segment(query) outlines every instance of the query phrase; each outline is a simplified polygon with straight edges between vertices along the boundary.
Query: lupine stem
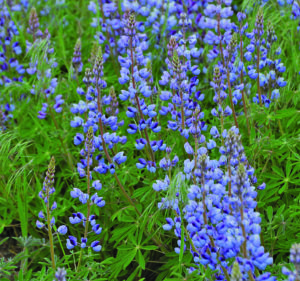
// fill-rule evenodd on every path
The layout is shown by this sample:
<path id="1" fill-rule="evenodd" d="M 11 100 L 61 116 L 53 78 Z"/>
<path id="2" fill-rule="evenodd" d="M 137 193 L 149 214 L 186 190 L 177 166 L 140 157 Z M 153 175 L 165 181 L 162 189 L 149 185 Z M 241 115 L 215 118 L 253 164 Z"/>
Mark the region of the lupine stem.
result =
<path id="1" fill-rule="evenodd" d="M 224 67 L 225 68 L 226 68 L 227 77 L 227 81 L 229 93 L 230 102 L 231 106 L 231 108 L 233 115 L 236 127 L 239 128 L 235 111 L 232 97 L 232 93 L 230 81 L 228 65 L 225 64 L 225 61 L 224 56 L 222 43 L 221 36 L 220 25 L 220 21 L 221 17 L 219 13 L 217 19 L 218 22 L 217 27 L 218 35 L 220 38 L 219 47 L 221 55 L 222 63 Z M 220 1 L 218 1 L 219 3 L 220 6 Z"/>
<path id="2" fill-rule="evenodd" d="M 88 143 L 87 161 L 87 192 L 88 196 L 87 205 L 87 215 L 85 223 L 85 227 L 84 238 L 87 238 L 89 222 L 90 212 L 90 160 L 91 148 L 89 144 Z M 81 263 L 83 251 L 83 248 L 81 248 L 80 255 L 77 268 L 77 272 L 79 270 Z M 90 141 L 89 139 L 88 141 Z"/>
<path id="3" fill-rule="evenodd" d="M 46 207 L 47 205 L 47 219 L 48 233 L 50 246 L 50 250 L 52 265 L 53 270 L 55 271 L 56 266 L 55 265 L 54 251 L 53 238 L 51 224 L 50 212 L 49 199 L 49 187 L 47 187 L 47 191 L 46 195 L 47 201 Z"/>
<path id="4" fill-rule="evenodd" d="M 103 22 L 104 23 L 105 23 L 105 19 L 103 7 L 103 1 L 102 0 L 98 0 L 99 5 L 100 9 Z"/>
<path id="5" fill-rule="evenodd" d="M 228 161 L 228 174 L 229 178 L 228 187 L 228 194 L 230 198 L 232 196 L 231 183 L 231 167 L 230 163 L 231 159 L 231 156 L 229 156 Z"/>
<path id="6" fill-rule="evenodd" d="M 240 214 L 241 218 L 241 226 L 244 239 L 243 246 L 242 244 L 244 258 L 246 259 L 248 258 L 247 253 L 247 239 L 245 227 L 243 223 L 244 218 L 243 201 L 242 197 L 240 194 L 239 198 L 241 202 Z M 251 271 L 250 269 L 248 272 L 248 275 L 251 281 L 255 281 L 255 280 Z"/>
<path id="7" fill-rule="evenodd" d="M 257 47 L 257 74 L 258 72 L 257 81 L 257 87 L 259 98 L 259 102 L 261 107 L 262 105 L 261 91 L 260 84 L 260 79 L 259 75 L 260 73 L 259 69 L 260 53 L 260 49 L 258 45 Z"/>
<path id="8" fill-rule="evenodd" d="M 223 133 L 224 129 L 224 121 L 223 110 L 222 110 L 220 119 L 221 125 L 221 133 Z M 222 108 L 220 93 L 220 89 L 218 89 L 218 94 L 219 106 Z M 224 141 L 223 139 L 222 137 L 222 141 Z"/>
<path id="9" fill-rule="evenodd" d="M 140 212 L 135 204 L 127 193 L 124 187 L 119 178 L 115 172 L 113 175 L 119 186 L 124 197 L 127 201 L 135 210 L 138 216 L 141 217 L 142 213 Z M 101 117 L 100 116 L 99 121 L 100 135 L 104 152 L 107 159 L 110 164 L 114 162 L 113 161 L 108 152 L 104 138 L 104 129 Z M 101 100 L 100 99 L 101 90 L 98 86 L 97 89 L 98 93 L 97 98 L 97 106 L 98 112 L 102 112 Z M 166 252 L 166 249 L 162 242 L 156 236 L 151 238 L 153 242 L 157 244 L 160 247 Z M 145 234 L 149 236 L 149 234 L 145 230 Z"/>
<path id="10" fill-rule="evenodd" d="M 242 96 L 243 106 L 245 114 L 246 120 L 248 131 L 249 139 L 251 134 L 251 133 L 249 121 L 247 110 L 247 107 L 245 97 L 245 92 L 243 87 L 242 92 Z M 240 31 L 240 59 L 243 64 L 243 44 L 242 35 Z M 240 79 L 242 84 L 244 81 L 244 76 L 243 69 L 242 69 L 240 75 Z"/>
<path id="11" fill-rule="evenodd" d="M 232 91 L 230 82 L 229 71 L 228 66 L 226 66 L 227 78 L 228 87 L 230 100 L 232 112 L 233 112 L 234 122 L 235 120 L 235 125 L 238 129 L 239 128 L 236 115 L 234 107 L 232 95 Z"/>
<path id="12" fill-rule="evenodd" d="M 205 200 L 206 196 L 204 188 L 205 184 L 204 175 L 204 168 L 202 168 L 201 175 L 201 184 L 203 188 L 202 194 L 203 212 L 203 217 L 205 225 L 209 225 L 208 224 L 206 213 L 206 205 Z M 228 281 L 230 281 L 230 278 L 226 268 L 225 267 L 221 265 L 222 270 L 226 277 Z M 214 238 L 209 235 L 209 237 L 212 247 L 216 248 L 215 247 L 215 244 L 213 239 Z M 208 247 L 208 251 L 210 254 L 210 251 Z M 217 254 L 219 258 L 219 253 L 217 253 Z"/>
<path id="13" fill-rule="evenodd" d="M 131 60 L 131 71 L 133 88 L 136 89 L 136 86 L 134 76 L 134 67 L 133 50 L 132 41 L 132 37 L 130 37 L 130 42 Z M 147 143 L 147 145 L 151 155 L 151 159 L 153 163 L 155 163 L 155 159 L 154 154 L 151 148 L 150 141 L 147 130 L 147 127 L 145 130 L 145 135 Z M 137 94 L 135 94 L 135 100 L 137 104 L 139 112 L 140 115 L 143 120 L 144 118 L 143 113 L 140 106 L 139 100 Z"/>

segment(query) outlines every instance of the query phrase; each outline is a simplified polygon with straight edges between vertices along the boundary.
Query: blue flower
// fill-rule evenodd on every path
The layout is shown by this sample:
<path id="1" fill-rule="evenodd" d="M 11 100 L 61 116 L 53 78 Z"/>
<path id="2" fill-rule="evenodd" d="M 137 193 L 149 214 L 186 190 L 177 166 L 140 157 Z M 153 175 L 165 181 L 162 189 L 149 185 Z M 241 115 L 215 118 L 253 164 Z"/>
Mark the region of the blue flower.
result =
<path id="1" fill-rule="evenodd" d="M 84 141 L 84 137 L 83 134 L 79 133 L 78 132 L 74 138 L 74 143 L 75 145 L 79 145 Z"/>
<path id="2" fill-rule="evenodd" d="M 103 246 L 101 246 L 99 241 L 95 241 L 91 243 L 91 246 L 94 251 L 97 252 L 101 251 L 102 247 Z"/>
<path id="3" fill-rule="evenodd" d="M 138 159 L 139 163 L 136 163 L 136 167 L 139 169 L 142 169 L 146 167 L 147 163 L 147 161 L 142 158 L 140 158 Z"/>
<path id="4" fill-rule="evenodd" d="M 83 221 L 84 217 L 84 215 L 82 213 L 78 212 L 79 213 L 74 213 L 73 212 L 72 217 L 69 217 L 70 223 L 73 224 L 77 224 Z"/>
<path id="5" fill-rule="evenodd" d="M 95 233 L 96 234 L 98 235 L 101 234 L 102 230 L 102 226 L 101 228 L 99 224 L 95 224 L 92 228 L 92 229 Z"/>
<path id="6" fill-rule="evenodd" d="M 66 234 L 68 230 L 67 226 L 63 225 L 61 226 L 59 226 L 57 230 L 58 233 L 64 235 Z"/>
<path id="7" fill-rule="evenodd" d="M 185 142 L 184 147 L 187 154 L 194 154 L 194 151 L 190 144 L 187 142 Z"/>
<path id="8" fill-rule="evenodd" d="M 67 249 L 71 250 L 72 249 L 76 246 L 77 246 L 77 238 L 73 236 L 69 236 L 69 238 L 67 240 Z"/>
<path id="9" fill-rule="evenodd" d="M 174 226 L 175 225 L 173 220 L 170 218 L 166 218 L 167 224 L 163 225 L 163 229 L 167 231 L 170 231 Z"/>
<path id="10" fill-rule="evenodd" d="M 44 224 L 38 220 L 37 219 L 36 224 L 37 228 L 41 229 L 42 228 L 46 225 Z"/>
<path id="11" fill-rule="evenodd" d="M 101 180 L 95 180 L 94 182 L 93 180 L 92 186 L 97 190 L 101 190 L 102 189 L 102 185 L 100 181 Z"/>
<path id="12" fill-rule="evenodd" d="M 120 152 L 118 153 L 113 157 L 113 161 L 117 163 L 119 165 L 123 163 L 127 160 L 127 156 L 124 156 L 124 152 Z"/>

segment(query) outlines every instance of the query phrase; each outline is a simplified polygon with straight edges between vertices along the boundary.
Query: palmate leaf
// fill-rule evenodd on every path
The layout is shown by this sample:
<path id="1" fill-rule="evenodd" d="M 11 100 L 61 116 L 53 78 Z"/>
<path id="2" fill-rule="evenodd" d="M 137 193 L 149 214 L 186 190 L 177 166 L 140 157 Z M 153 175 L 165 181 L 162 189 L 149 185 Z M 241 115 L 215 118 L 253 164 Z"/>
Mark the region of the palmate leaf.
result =
<path id="1" fill-rule="evenodd" d="M 111 266 L 111 272 L 112 272 L 111 276 L 113 277 L 117 277 L 121 271 L 126 269 L 127 267 L 132 261 L 135 258 L 136 254 L 137 251 L 135 247 L 129 246 L 120 246 L 122 247 L 118 247 L 118 253 L 116 259 L 115 257 L 115 261 Z"/>
<path id="2" fill-rule="evenodd" d="M 111 239 L 109 240 L 111 241 L 115 241 L 115 245 L 119 244 L 121 241 L 125 240 L 128 236 L 133 235 L 137 228 L 136 224 L 127 225 L 121 224 L 123 225 L 119 225 L 115 230 L 113 230 Z"/>

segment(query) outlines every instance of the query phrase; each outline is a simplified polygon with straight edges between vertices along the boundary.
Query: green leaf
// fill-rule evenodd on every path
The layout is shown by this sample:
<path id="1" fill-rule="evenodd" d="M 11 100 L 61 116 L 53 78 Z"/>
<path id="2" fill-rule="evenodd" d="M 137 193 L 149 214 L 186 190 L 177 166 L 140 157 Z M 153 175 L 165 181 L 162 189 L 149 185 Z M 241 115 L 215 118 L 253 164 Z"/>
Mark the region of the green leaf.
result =
<path id="1" fill-rule="evenodd" d="M 182 262 L 183 255 L 184 251 L 184 236 L 185 238 L 184 231 L 184 227 L 182 223 L 181 226 L 181 243 L 180 247 L 179 260 L 180 265 Z"/>
<path id="2" fill-rule="evenodd" d="M 271 223 L 273 216 L 273 210 L 272 206 L 268 206 L 267 209 L 267 213 L 268 219 Z"/>
<path id="3" fill-rule="evenodd" d="M 137 252 L 137 260 L 140 266 L 144 271 L 145 269 L 145 260 L 143 256 L 143 255 L 139 249 Z"/>
<path id="4" fill-rule="evenodd" d="M 279 189 L 278 193 L 281 194 L 285 191 L 288 186 L 288 183 L 286 183 Z"/>
<path id="5" fill-rule="evenodd" d="M 158 249 L 158 247 L 154 245 L 149 245 L 145 246 L 141 246 L 141 249 L 148 250 L 154 250 Z"/>
<path id="6" fill-rule="evenodd" d="M 273 171 L 281 177 L 284 177 L 284 174 L 282 170 L 278 167 L 274 165 L 273 164 L 272 169 Z"/>
<path id="7" fill-rule="evenodd" d="M 284 204 L 277 210 L 276 215 L 277 216 L 279 217 L 283 211 L 285 207 L 285 204 Z"/>
<path id="8" fill-rule="evenodd" d="M 27 198 L 26 193 L 25 191 L 23 195 L 24 197 L 24 201 L 23 201 L 19 192 L 18 192 L 17 196 L 17 200 L 19 216 L 21 224 L 21 228 L 22 234 L 23 237 L 27 237 L 28 233 L 28 226 L 27 209 Z"/>
<path id="9" fill-rule="evenodd" d="M 139 269 L 139 267 L 136 267 L 136 268 L 127 279 L 127 281 L 131 281 L 135 280 L 135 278 Z"/>
<path id="10" fill-rule="evenodd" d="M 135 247 L 132 251 L 130 251 L 125 255 L 124 256 L 123 269 L 125 269 L 132 261 L 136 255 L 137 250 L 136 249 Z"/>

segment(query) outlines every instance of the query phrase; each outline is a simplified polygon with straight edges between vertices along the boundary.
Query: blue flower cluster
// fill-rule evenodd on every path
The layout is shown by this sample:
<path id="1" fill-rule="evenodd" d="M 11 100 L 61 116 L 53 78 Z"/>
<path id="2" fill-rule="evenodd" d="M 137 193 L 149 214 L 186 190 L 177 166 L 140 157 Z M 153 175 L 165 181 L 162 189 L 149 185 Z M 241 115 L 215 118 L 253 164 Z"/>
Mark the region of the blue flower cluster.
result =
<path id="1" fill-rule="evenodd" d="M 62 113 L 62 106 L 64 102 L 62 95 L 56 95 L 53 101 L 50 97 L 54 96 L 58 82 L 56 77 L 54 77 L 53 70 L 57 67 L 57 63 L 54 57 L 50 55 L 54 53 L 54 49 L 55 48 L 51 47 L 50 35 L 47 29 L 43 32 L 39 28 L 40 26 L 38 16 L 35 8 L 32 8 L 30 12 L 29 23 L 29 27 L 27 28 L 27 32 L 32 35 L 32 42 L 26 41 L 27 47 L 27 52 L 35 52 L 36 49 L 39 49 L 40 51 L 37 57 L 33 56 L 31 57 L 31 61 L 28 68 L 26 70 L 29 75 L 36 75 L 37 83 L 32 85 L 31 94 L 36 95 L 39 99 L 43 101 L 41 110 L 38 113 L 38 119 L 46 119 L 48 110 L 52 115 L 52 108 L 58 113 Z"/>
<path id="2" fill-rule="evenodd" d="M 14 21 L 12 20 L 11 15 L 4 2 L 0 0 L 0 86 L 9 87 L 13 83 L 23 83 L 23 74 L 25 73 L 25 69 L 23 65 L 19 63 L 18 56 L 22 54 L 22 49 L 18 40 L 19 32 Z M 0 130 L 5 130 L 8 124 L 9 124 L 9 120 L 13 118 L 12 112 L 14 111 L 15 107 L 14 103 L 11 98 L 11 93 L 9 91 L 2 90 L 0 94 Z"/>
<path id="3" fill-rule="evenodd" d="M 168 69 L 163 72 L 160 82 L 159 80 L 160 85 L 169 87 L 160 93 L 160 99 L 164 102 L 169 101 L 168 106 L 162 106 L 159 112 L 162 116 L 169 115 L 171 120 L 168 121 L 168 128 L 174 131 L 179 131 L 182 136 L 186 139 L 188 139 L 195 129 L 192 119 L 193 111 L 198 110 L 197 118 L 202 119 L 204 116 L 204 112 L 200 113 L 200 108 L 198 102 L 204 100 L 204 95 L 199 91 L 195 91 L 199 82 L 198 75 L 200 74 L 200 70 L 197 65 L 198 59 L 203 50 L 196 47 L 197 39 L 196 35 L 191 35 L 186 39 L 186 30 L 185 30 L 187 22 L 186 14 L 181 13 L 182 30 L 171 37 L 168 46 L 168 56 L 165 61 Z M 205 130 L 206 128 L 205 124 L 198 119 L 197 124 L 198 130 Z"/>
<path id="4" fill-rule="evenodd" d="M 201 264 L 217 271 L 215 280 L 226 280 L 223 278 L 232 272 L 231 261 L 233 257 L 238 263 L 244 280 L 255 280 L 255 268 L 263 270 L 273 262 L 269 254 L 264 252 L 264 248 L 261 244 L 259 235 L 261 231 L 260 225 L 261 221 L 259 213 L 255 211 L 256 203 L 255 199 L 257 195 L 254 185 L 257 181 L 254 175 L 254 169 L 248 164 L 237 127 L 233 127 L 229 130 L 224 130 L 222 136 L 225 140 L 224 145 L 219 148 L 220 156 L 218 160 L 211 160 L 207 152 L 217 146 L 216 142 L 211 140 L 197 150 L 187 149 L 195 158 L 185 160 L 183 171 L 174 178 L 181 179 L 180 183 L 174 185 L 179 187 L 185 184 L 189 184 L 187 200 L 183 198 L 181 192 L 176 192 L 175 198 L 165 198 L 159 204 L 159 208 L 169 208 L 173 209 L 175 217 L 166 219 L 167 223 L 163 227 L 166 231 L 174 230 L 178 245 L 175 250 L 178 254 L 182 248 L 185 252 L 188 248 L 193 255 L 195 264 Z M 163 182 L 157 183 L 152 187 L 156 190 L 169 190 L 171 181 L 168 179 Z M 211 132 L 214 139 L 221 137 L 215 127 Z M 275 280 L 270 274 L 266 274 L 264 280 Z M 191 272 L 198 269 L 190 268 Z M 180 245 L 184 240 L 184 246 Z"/>
<path id="5" fill-rule="evenodd" d="M 82 149 L 80 154 L 85 158 L 81 160 L 80 175 L 86 177 L 87 181 L 87 194 L 78 188 L 74 188 L 70 193 L 71 197 L 79 200 L 80 203 L 87 206 L 87 212 L 86 217 L 82 212 L 73 213 L 69 220 L 71 224 L 82 224 L 84 228 L 84 233 L 83 237 L 81 237 L 79 242 L 77 242 L 77 238 L 73 236 L 69 236 L 67 240 L 67 248 L 70 250 L 77 246 L 80 246 L 82 250 L 87 247 L 89 230 L 89 225 L 91 225 L 93 232 L 97 235 L 101 234 L 103 228 L 97 223 L 95 215 L 91 214 L 91 206 L 94 205 L 98 206 L 100 208 L 105 205 L 105 200 L 103 200 L 103 197 L 99 197 L 97 191 L 102 189 L 102 183 L 98 180 L 94 180 L 91 184 L 91 179 L 93 179 L 92 173 L 93 157 L 95 150 L 95 138 L 93 132 L 93 127 L 89 127 L 86 137 L 84 145 L 84 149 Z M 90 243 L 90 246 L 94 251 L 99 252 L 102 247 L 99 241 L 97 240 Z M 91 189 L 94 188 L 96 192 L 91 196 Z"/>
<path id="6" fill-rule="evenodd" d="M 83 115 L 83 117 L 76 116 L 71 122 L 71 127 L 83 127 L 83 131 L 86 133 L 89 127 L 93 127 L 93 130 L 96 134 L 97 130 L 101 134 L 94 137 L 94 148 L 101 153 L 95 157 L 99 164 L 95 166 L 94 171 L 100 174 L 105 174 L 109 172 L 113 174 L 115 173 L 116 165 L 120 165 L 125 162 L 127 158 L 122 151 L 117 153 L 114 152 L 117 144 L 125 144 L 128 139 L 124 136 L 119 136 L 115 133 L 121 125 L 122 127 L 125 121 L 119 121 L 117 116 L 118 112 L 116 96 L 113 88 L 112 87 L 108 96 L 103 96 L 102 92 L 107 86 L 106 82 L 102 79 L 103 75 L 103 59 L 101 49 L 99 48 L 92 72 L 90 68 L 86 69 L 83 81 L 87 87 L 86 93 L 82 88 L 78 87 L 77 92 L 80 96 L 85 96 L 85 101 L 81 101 L 77 104 L 73 104 L 71 108 L 71 113 Z M 77 166 L 80 177 L 86 176 L 84 169 L 86 165 L 85 161 L 81 161 Z M 79 145 L 84 141 L 84 137 L 82 133 L 77 133 L 74 139 L 74 144 Z M 111 156 L 110 152 L 111 152 L 115 155 Z"/>
<path id="7" fill-rule="evenodd" d="M 93 17 L 91 25 L 94 27 L 100 26 L 101 31 L 96 33 L 95 38 L 99 40 L 99 44 L 106 42 L 104 60 L 111 54 L 116 54 L 116 50 L 123 55 L 124 51 L 116 43 L 121 35 L 124 27 L 124 23 L 120 14 L 125 14 L 129 11 L 134 12 L 139 19 L 142 19 L 136 23 L 136 27 L 139 32 L 143 32 L 147 29 L 151 27 L 151 37 L 153 38 L 152 42 L 155 48 L 158 49 L 163 46 L 165 42 L 164 38 L 175 33 L 177 28 L 182 22 L 180 16 L 181 13 L 187 13 L 187 21 L 189 26 L 194 30 L 203 26 L 203 17 L 198 13 L 200 9 L 204 7 L 207 1 L 185 1 L 187 2 L 171 0 L 167 2 L 159 1 L 142 1 L 138 2 L 128 0 L 122 1 L 119 7 L 114 2 L 108 1 L 99 1 L 99 7 L 94 1 L 90 1 L 88 8 L 93 14 L 97 15 L 97 9 L 99 9 L 101 14 L 100 18 Z"/>
<path id="8" fill-rule="evenodd" d="M 65 269 L 63 268 L 58 268 L 56 272 L 55 271 L 55 275 L 56 281 L 66 281 L 67 279 L 66 280 L 67 273 Z"/>
<path id="9" fill-rule="evenodd" d="M 54 157 L 52 157 L 48 167 L 44 181 L 42 190 L 39 192 L 39 196 L 43 201 L 45 205 L 46 209 L 46 217 L 42 209 L 39 213 L 38 216 L 40 220 L 36 220 L 36 226 L 41 229 L 44 228 L 48 228 L 48 232 L 55 224 L 55 218 L 53 215 L 51 218 L 51 213 L 57 208 L 57 204 L 56 201 L 51 200 L 51 196 L 55 192 L 54 183 L 55 165 L 55 161 Z M 63 235 L 67 233 L 68 229 L 66 225 L 60 225 L 62 226 L 58 227 L 57 232 Z M 52 203 L 49 202 L 52 201 Z"/>
<path id="10" fill-rule="evenodd" d="M 299 32 L 300 28 L 300 4 L 298 0 L 277 0 L 277 2 L 281 7 L 285 7 L 288 5 L 292 6 L 291 13 L 291 19 L 296 20 L 298 20 L 298 25 L 297 29 Z M 263 0 L 261 1 L 265 4 L 269 2 L 269 0 Z M 281 12 L 284 13 L 284 11 Z"/>
<path id="11" fill-rule="evenodd" d="M 100 31 L 98 31 L 94 37 L 99 44 L 105 44 L 103 55 L 103 60 L 106 61 L 109 56 L 113 57 L 118 55 L 122 51 L 118 47 L 117 42 L 123 28 L 123 24 L 119 13 L 118 6 L 116 3 L 109 1 L 99 1 L 100 6 L 98 8 L 100 9 L 101 17 L 96 17 L 92 18 L 91 26 L 96 27 L 100 26 Z M 97 5 L 94 1 L 90 1 L 88 8 L 95 16 L 97 13 Z"/>
<path id="12" fill-rule="evenodd" d="M 244 55 L 245 60 L 251 64 L 248 64 L 240 62 L 239 64 L 245 75 L 246 75 L 251 79 L 257 81 L 257 93 L 253 98 L 253 102 L 263 104 L 268 108 L 272 100 L 275 100 L 279 98 L 279 88 L 287 85 L 281 74 L 285 72 L 286 68 L 280 60 L 275 58 L 281 54 L 281 48 L 274 49 L 275 43 L 277 39 L 274 29 L 271 23 L 268 23 L 265 33 L 263 14 L 261 8 L 257 14 L 255 27 L 252 32 L 245 33 L 247 38 L 250 39 L 250 44 L 246 46 L 246 49 Z M 239 18 L 240 24 L 246 18 L 245 14 L 239 13 Z M 244 25 L 245 26 L 239 30 L 241 36 L 243 31 L 248 27 Z M 234 87 L 240 90 L 244 86 L 240 84 Z M 248 88 L 251 88 L 251 84 L 249 81 Z M 240 73 L 241 70 L 237 69 L 236 72 Z M 242 81 L 244 85 L 248 82 Z"/>
<path id="13" fill-rule="evenodd" d="M 150 132 L 159 133 L 161 129 L 161 127 L 157 121 L 157 113 L 155 110 L 156 105 L 153 102 L 152 96 L 156 93 L 156 88 L 151 85 L 153 81 L 148 59 L 142 53 L 148 48 L 147 37 L 143 34 L 137 32 L 136 26 L 135 15 L 132 13 L 127 13 L 124 18 L 125 25 L 124 32 L 119 41 L 118 44 L 123 46 L 126 51 L 127 57 L 119 56 L 119 60 L 121 67 L 119 82 L 121 85 L 130 82 L 127 90 L 122 90 L 119 98 L 123 101 L 130 100 L 132 106 L 127 107 L 127 111 L 126 114 L 128 118 L 132 118 L 134 122 L 129 124 L 127 131 L 130 135 L 138 134 L 143 137 L 136 139 L 135 147 L 139 150 L 145 149 L 148 159 L 140 158 L 136 164 L 137 168 L 140 169 L 146 168 L 153 173 L 156 171 L 156 164 L 154 155 L 156 151 L 162 151 L 166 149 L 166 144 L 164 144 L 163 140 L 150 140 Z M 146 99 L 150 99 L 151 105 L 147 104 Z"/>
<path id="14" fill-rule="evenodd" d="M 299 280 L 300 276 L 300 244 L 293 244 L 290 250 L 290 260 L 293 264 L 295 268 L 294 270 L 289 270 L 288 268 L 284 267 L 282 269 L 282 273 L 288 277 L 287 280 L 288 281 L 294 281 Z"/>

